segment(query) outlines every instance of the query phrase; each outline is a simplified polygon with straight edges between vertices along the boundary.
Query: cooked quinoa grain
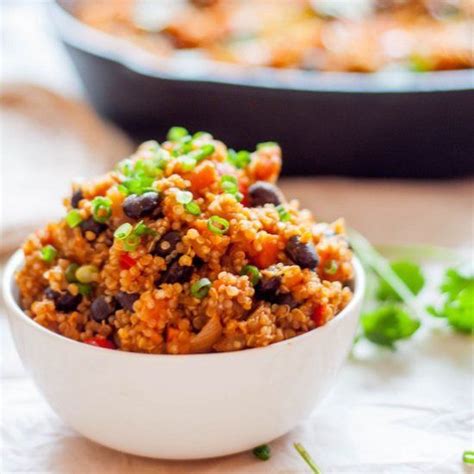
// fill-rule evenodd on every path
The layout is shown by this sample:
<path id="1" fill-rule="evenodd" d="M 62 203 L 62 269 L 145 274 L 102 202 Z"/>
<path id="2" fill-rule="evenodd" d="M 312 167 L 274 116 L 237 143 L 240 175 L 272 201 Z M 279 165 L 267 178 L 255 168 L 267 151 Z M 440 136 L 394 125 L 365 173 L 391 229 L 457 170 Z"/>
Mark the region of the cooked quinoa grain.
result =
<path id="1" fill-rule="evenodd" d="M 169 140 L 161 144 L 151 141 L 142 144 L 132 156 L 118 163 L 116 169 L 96 180 L 73 187 L 71 197 L 65 200 L 66 216 L 30 236 L 23 246 L 25 265 L 16 276 L 23 308 L 32 319 L 49 329 L 72 339 L 101 347 L 137 352 L 175 354 L 239 350 L 264 346 L 305 333 L 333 319 L 350 301 L 353 275 L 352 254 L 348 246 L 342 219 L 330 224 L 316 222 L 308 210 L 299 210 L 297 201 L 287 201 L 275 184 L 281 168 L 281 152 L 278 145 L 272 143 L 251 153 L 233 151 L 207 133 L 190 134 L 180 127 L 180 133 L 169 133 Z M 235 156 L 246 156 L 246 161 L 236 161 Z"/>

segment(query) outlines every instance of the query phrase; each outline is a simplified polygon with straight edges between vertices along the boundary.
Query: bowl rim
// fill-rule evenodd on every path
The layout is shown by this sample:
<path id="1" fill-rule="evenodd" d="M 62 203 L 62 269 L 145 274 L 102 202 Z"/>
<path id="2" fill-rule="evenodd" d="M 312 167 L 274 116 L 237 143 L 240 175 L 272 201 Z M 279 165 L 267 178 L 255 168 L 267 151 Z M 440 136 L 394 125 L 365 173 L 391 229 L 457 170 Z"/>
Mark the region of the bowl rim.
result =
<path id="1" fill-rule="evenodd" d="M 68 338 L 42 326 L 29 317 L 21 308 L 14 295 L 13 288 L 18 289 L 15 280 L 15 275 L 24 262 L 23 250 L 19 249 L 9 258 L 4 270 L 2 282 L 3 296 L 8 312 L 25 324 L 37 331 L 56 341 L 75 346 L 79 350 L 93 350 L 100 354 L 109 354 L 113 357 L 124 357 L 145 358 L 149 360 L 157 359 L 178 360 L 186 360 L 190 358 L 194 360 L 230 357 L 246 357 L 246 354 L 259 353 L 274 351 L 284 347 L 290 347 L 304 338 L 308 339 L 325 331 L 329 328 L 340 324 L 349 317 L 350 313 L 355 310 L 364 297 L 366 281 L 365 273 L 362 265 L 357 257 L 353 257 L 355 287 L 352 298 L 346 307 L 332 319 L 323 325 L 298 336 L 262 347 L 244 349 L 237 351 L 190 354 L 154 354 L 116 350 L 108 350 Z"/>
<path id="2" fill-rule="evenodd" d="M 78 19 L 64 6 L 65 0 L 55 0 L 49 6 L 52 20 L 62 40 L 66 43 L 80 50 L 120 65 L 140 75 L 171 82 L 191 82 L 217 84 L 224 86 L 276 91 L 327 93 L 356 93 L 360 94 L 389 93 L 417 93 L 467 91 L 474 91 L 474 69 L 467 69 L 418 73 L 407 71 L 389 71 L 372 73 L 332 72 L 319 73 L 295 69 L 278 69 L 269 67 L 233 65 L 213 60 L 198 59 L 185 67 L 190 58 L 181 61 L 175 56 L 157 61 L 155 57 L 129 41 L 112 36 L 85 24 Z"/>

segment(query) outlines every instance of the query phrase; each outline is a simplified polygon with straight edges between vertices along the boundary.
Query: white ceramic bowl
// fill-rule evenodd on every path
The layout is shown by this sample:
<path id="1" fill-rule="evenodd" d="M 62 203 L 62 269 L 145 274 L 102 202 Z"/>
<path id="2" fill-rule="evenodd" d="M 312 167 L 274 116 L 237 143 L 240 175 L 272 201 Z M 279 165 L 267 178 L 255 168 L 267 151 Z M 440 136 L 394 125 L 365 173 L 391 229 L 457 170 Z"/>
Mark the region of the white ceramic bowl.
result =
<path id="1" fill-rule="evenodd" d="M 142 456 L 171 459 L 192 459 L 221 456 L 247 450 L 285 434 L 307 417 L 329 391 L 353 341 L 365 285 L 364 273 L 359 262 L 355 260 L 355 294 L 349 305 L 334 319 L 327 324 L 298 337 L 262 348 L 234 352 L 193 355 L 151 355 L 109 350 L 73 341 L 43 328 L 24 314 L 17 302 L 18 294 L 13 275 L 23 262 L 22 253 L 16 252 L 5 269 L 3 289 L 10 324 L 16 346 L 25 367 L 29 371 L 37 386 L 51 406 L 63 420 L 87 438 L 114 449 Z"/>

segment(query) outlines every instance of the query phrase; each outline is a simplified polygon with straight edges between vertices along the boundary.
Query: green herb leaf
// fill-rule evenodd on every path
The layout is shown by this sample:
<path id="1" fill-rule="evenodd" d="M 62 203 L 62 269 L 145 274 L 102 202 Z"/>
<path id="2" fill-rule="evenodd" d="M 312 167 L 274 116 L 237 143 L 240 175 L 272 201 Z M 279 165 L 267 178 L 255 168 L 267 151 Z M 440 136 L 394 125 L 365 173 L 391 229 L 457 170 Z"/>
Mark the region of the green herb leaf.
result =
<path id="1" fill-rule="evenodd" d="M 301 443 L 294 443 L 294 446 L 297 451 L 303 459 L 306 462 L 313 474 L 322 474 L 321 470 L 319 468 L 306 450 Z"/>
<path id="2" fill-rule="evenodd" d="M 425 283 L 425 279 L 422 273 L 420 266 L 410 261 L 395 261 L 390 264 L 393 271 L 403 282 L 414 295 L 417 295 L 422 289 Z M 393 301 L 401 301 L 401 298 L 385 279 L 381 278 L 379 287 L 377 293 L 377 298 L 382 301 L 392 300 Z"/>
<path id="3" fill-rule="evenodd" d="M 446 318 L 448 323 L 454 330 L 464 333 L 474 333 L 474 274 L 464 273 L 459 269 L 450 268 L 446 272 L 442 283 L 440 289 L 444 296 L 444 302 L 442 306 L 437 309 L 432 306 L 427 307 L 427 312 L 436 317 L 442 318 Z"/>
<path id="4" fill-rule="evenodd" d="M 253 449 L 252 453 L 253 452 L 254 456 L 263 461 L 266 461 L 270 459 L 271 455 L 271 451 L 270 447 L 266 444 L 264 444 Z"/>
<path id="5" fill-rule="evenodd" d="M 414 319 L 402 309 L 394 305 L 387 305 L 378 308 L 371 312 L 366 313 L 361 316 L 361 324 L 364 336 L 373 343 L 393 349 L 396 341 L 409 338 L 417 331 L 421 324 L 418 320 Z"/>
<path id="6" fill-rule="evenodd" d="M 364 265 L 371 268 L 379 277 L 384 279 L 390 286 L 405 304 L 413 315 L 420 319 L 423 317 L 423 312 L 419 307 L 412 292 L 393 270 L 388 261 L 381 255 L 374 248 L 363 236 L 351 228 L 349 232 L 351 246 Z"/>

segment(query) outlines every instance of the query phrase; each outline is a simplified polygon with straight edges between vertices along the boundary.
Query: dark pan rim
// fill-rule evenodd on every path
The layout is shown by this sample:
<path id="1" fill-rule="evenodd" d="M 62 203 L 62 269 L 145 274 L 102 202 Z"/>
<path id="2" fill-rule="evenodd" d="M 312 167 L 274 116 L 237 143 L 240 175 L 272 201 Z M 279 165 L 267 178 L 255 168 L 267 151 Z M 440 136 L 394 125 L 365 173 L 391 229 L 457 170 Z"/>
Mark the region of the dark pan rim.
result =
<path id="1" fill-rule="evenodd" d="M 51 5 L 51 16 L 61 38 L 66 44 L 100 58 L 117 63 L 138 74 L 166 81 L 211 83 L 239 87 L 280 91 L 293 91 L 323 93 L 360 93 L 364 94 L 385 93 L 425 93 L 474 90 L 474 69 L 443 71 L 419 73 L 407 71 L 387 71 L 376 73 L 344 73 L 332 72 L 316 73 L 312 71 L 278 69 L 266 67 L 248 67 L 226 64 L 210 60 L 195 60 L 176 57 L 160 61 L 159 66 L 153 55 L 142 50 L 128 41 L 115 38 L 86 25 L 73 16 L 62 4 L 61 0 L 55 0 Z"/>

